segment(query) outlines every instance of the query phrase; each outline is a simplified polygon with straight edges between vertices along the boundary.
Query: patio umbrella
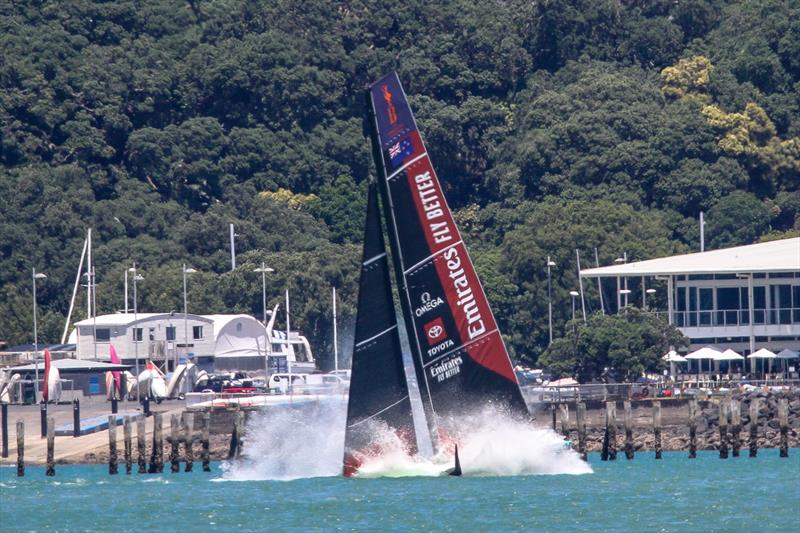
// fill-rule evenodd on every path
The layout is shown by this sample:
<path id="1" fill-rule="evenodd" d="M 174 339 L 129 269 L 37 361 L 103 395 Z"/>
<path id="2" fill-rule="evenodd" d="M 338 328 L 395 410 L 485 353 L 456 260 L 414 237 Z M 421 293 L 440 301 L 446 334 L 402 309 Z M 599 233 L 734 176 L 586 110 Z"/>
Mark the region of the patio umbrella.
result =
<path id="1" fill-rule="evenodd" d="M 722 352 L 722 354 L 718 357 L 717 361 L 743 361 L 746 359 L 742 355 L 729 348 Z M 731 366 L 729 364 L 729 368 L 728 372 L 730 373 Z"/>
<path id="2" fill-rule="evenodd" d="M 777 358 L 777 355 L 773 352 L 765 348 L 762 348 L 747 356 L 747 358 L 752 360 L 759 359 L 769 360 L 768 367 L 768 372 L 771 371 L 771 361 Z"/>
<path id="3" fill-rule="evenodd" d="M 800 358 L 800 354 L 796 351 L 787 348 L 776 354 L 776 359 L 780 359 L 783 363 L 784 371 L 788 371 L 788 361 L 794 359 Z"/>
<path id="4" fill-rule="evenodd" d="M 710 346 L 706 346 L 688 354 L 687 353 L 686 360 L 696 360 L 700 361 L 704 359 L 707 359 L 711 361 L 716 361 L 721 356 L 721 352 Z M 700 370 L 702 373 L 702 364 L 700 363 Z M 709 363 L 709 371 L 711 366 Z"/>
<path id="5" fill-rule="evenodd" d="M 795 359 L 800 358 L 800 354 L 796 351 L 787 348 L 776 354 L 776 358 L 781 359 Z"/>
<path id="6" fill-rule="evenodd" d="M 678 354 L 675 350 L 671 350 L 661 358 L 670 364 L 670 375 L 674 381 L 676 372 L 675 371 L 675 363 L 680 363 L 687 362 L 686 358 Z"/>

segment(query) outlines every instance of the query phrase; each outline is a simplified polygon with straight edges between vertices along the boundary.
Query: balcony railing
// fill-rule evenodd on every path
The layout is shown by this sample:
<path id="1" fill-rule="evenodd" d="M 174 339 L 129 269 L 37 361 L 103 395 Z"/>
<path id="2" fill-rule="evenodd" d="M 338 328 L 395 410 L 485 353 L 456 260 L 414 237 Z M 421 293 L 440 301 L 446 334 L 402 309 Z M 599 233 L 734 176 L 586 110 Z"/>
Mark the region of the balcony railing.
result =
<path id="1" fill-rule="evenodd" d="M 743 310 L 714 310 L 692 311 L 677 311 L 673 312 L 674 324 L 678 327 L 734 327 L 750 325 L 749 310 Z M 753 309 L 753 325 L 773 325 L 800 324 L 800 308 L 780 308 L 776 309 Z"/>

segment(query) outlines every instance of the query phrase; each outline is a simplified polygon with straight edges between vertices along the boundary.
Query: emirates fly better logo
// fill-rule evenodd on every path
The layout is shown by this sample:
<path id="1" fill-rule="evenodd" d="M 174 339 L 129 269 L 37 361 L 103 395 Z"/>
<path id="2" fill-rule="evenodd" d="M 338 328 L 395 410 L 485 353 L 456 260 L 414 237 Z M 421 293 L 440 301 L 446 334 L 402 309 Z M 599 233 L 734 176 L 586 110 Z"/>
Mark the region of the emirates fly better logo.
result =
<path id="1" fill-rule="evenodd" d="M 440 317 L 427 323 L 423 326 L 429 346 L 433 346 L 443 341 L 447 337 L 442 318 Z"/>

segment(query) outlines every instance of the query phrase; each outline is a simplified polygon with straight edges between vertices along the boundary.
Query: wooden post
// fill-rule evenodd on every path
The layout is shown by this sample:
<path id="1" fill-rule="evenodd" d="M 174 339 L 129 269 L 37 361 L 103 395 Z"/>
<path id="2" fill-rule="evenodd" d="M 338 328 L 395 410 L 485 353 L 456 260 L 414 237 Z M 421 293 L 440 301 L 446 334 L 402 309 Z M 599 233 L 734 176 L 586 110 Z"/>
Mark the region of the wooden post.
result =
<path id="1" fill-rule="evenodd" d="M 662 444 L 661 421 L 661 406 L 660 401 L 653 401 L 653 417 L 654 439 L 655 460 L 662 459 Z"/>
<path id="2" fill-rule="evenodd" d="M 25 471 L 24 462 L 24 423 L 21 419 L 17 421 L 16 427 L 17 447 L 17 476 L 20 477 L 24 476 Z"/>
<path id="3" fill-rule="evenodd" d="M 171 417 L 170 439 L 171 445 L 170 457 L 171 467 L 171 472 L 176 473 L 180 471 L 179 446 L 179 418 L 177 414 L 172 414 Z"/>
<path id="4" fill-rule="evenodd" d="M 153 414 L 153 443 L 150 462 L 148 470 L 149 473 L 163 473 L 163 445 L 162 422 L 162 414 L 157 412 Z"/>
<path id="5" fill-rule="evenodd" d="M 584 402 L 579 402 L 576 406 L 576 423 L 578 435 L 578 452 L 580 456 L 584 461 L 587 460 L 586 443 L 586 407 Z"/>
<path id="6" fill-rule="evenodd" d="M 193 447 L 193 413 L 184 412 L 182 416 L 182 423 L 184 447 L 185 463 L 185 472 L 191 472 L 193 468 L 193 460 L 194 456 Z"/>
<path id="7" fill-rule="evenodd" d="M 722 459 L 728 459 L 728 415 L 729 405 L 725 398 L 720 400 L 719 407 L 719 432 L 720 438 L 719 457 Z"/>
<path id="8" fill-rule="evenodd" d="M 108 473 L 112 475 L 117 474 L 117 415 L 109 415 L 108 420 Z"/>
<path id="9" fill-rule="evenodd" d="M 601 461 L 608 461 L 609 445 L 609 427 L 608 406 L 606 403 L 606 423 L 604 432 L 602 445 L 601 452 Z"/>
<path id="10" fill-rule="evenodd" d="M 750 403 L 749 416 L 749 457 L 753 458 L 757 457 L 758 445 L 758 426 L 759 404 L 759 398 L 752 398 Z"/>
<path id="11" fill-rule="evenodd" d="M 569 429 L 569 409 L 568 404 L 564 403 L 559 404 L 560 416 L 561 427 L 561 431 L 565 438 L 569 439 L 570 434 Z"/>
<path id="12" fill-rule="evenodd" d="M 109 475 L 115 475 L 118 473 L 117 460 L 118 462 L 117 451 L 116 433 L 117 419 L 116 415 L 108 415 L 109 457 Z"/>
<path id="13" fill-rule="evenodd" d="M 132 471 L 132 430 L 130 416 L 125 416 L 123 423 L 124 449 L 124 456 L 126 472 L 126 475 L 130 475 Z"/>
<path id="14" fill-rule="evenodd" d="M 8 423 L 8 404 L 3 402 L 0 406 L 0 410 L 2 414 L 2 449 L 0 455 L 2 458 L 6 458 L 9 456 Z"/>
<path id="15" fill-rule="evenodd" d="M 740 457 L 741 439 L 741 421 L 740 402 L 734 399 L 730 401 L 730 405 L 732 440 L 732 457 Z"/>
<path id="16" fill-rule="evenodd" d="M 691 459 L 696 458 L 696 448 L 697 444 L 696 439 L 696 423 L 697 405 L 697 401 L 694 397 L 689 400 L 689 458 Z"/>
<path id="17" fill-rule="evenodd" d="M 47 417 L 47 427 L 46 431 L 47 435 L 47 446 L 46 469 L 46 476 L 50 477 L 55 476 L 54 449 L 54 417 Z"/>
<path id="18" fill-rule="evenodd" d="M 238 440 L 238 445 L 236 455 L 237 458 L 242 455 L 245 444 L 245 413 L 242 411 L 237 411 L 236 416 L 236 420 Z"/>
<path id="19" fill-rule="evenodd" d="M 616 401 L 612 402 L 607 402 L 606 405 L 607 427 L 608 431 L 608 457 L 610 461 L 615 461 L 617 457 L 617 430 L 616 407 Z"/>
<path id="20" fill-rule="evenodd" d="M 557 431 L 557 417 L 555 404 L 551 404 L 551 410 L 552 424 L 552 428 L 554 432 Z"/>
<path id="21" fill-rule="evenodd" d="M 780 398 L 778 404 L 778 414 L 780 430 L 779 451 L 780 458 L 788 458 L 788 398 Z"/>
<path id="22" fill-rule="evenodd" d="M 146 420 L 143 415 L 137 421 L 137 453 L 138 473 L 142 474 L 147 472 L 146 464 Z"/>
<path id="23" fill-rule="evenodd" d="M 203 417 L 202 434 L 201 438 L 202 442 L 202 450 L 201 454 L 202 462 L 202 467 L 204 472 L 210 472 L 209 450 L 210 416 L 210 412 L 204 412 Z"/>
<path id="24" fill-rule="evenodd" d="M 73 437 L 75 438 L 80 437 L 80 401 L 76 398 L 73 402 Z"/>
<path id="25" fill-rule="evenodd" d="M 626 437 L 625 438 L 625 453 L 626 459 L 631 460 L 634 458 L 632 423 L 631 403 L 629 399 L 624 402 L 624 420 Z"/>

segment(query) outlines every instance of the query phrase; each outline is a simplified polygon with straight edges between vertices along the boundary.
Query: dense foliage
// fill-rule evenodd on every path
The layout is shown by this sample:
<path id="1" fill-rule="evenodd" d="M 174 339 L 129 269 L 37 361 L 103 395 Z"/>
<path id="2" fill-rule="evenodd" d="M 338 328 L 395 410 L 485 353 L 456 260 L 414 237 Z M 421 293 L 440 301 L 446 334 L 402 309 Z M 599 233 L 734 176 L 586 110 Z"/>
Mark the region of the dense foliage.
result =
<path id="1" fill-rule="evenodd" d="M 363 87 L 390 69 L 399 71 L 434 161 L 515 357 L 533 363 L 548 345 L 546 257 L 552 257 L 555 336 L 562 336 L 570 310 L 569 291 L 577 288 L 575 249 L 590 263 L 608 264 L 625 252 L 630 261 L 698 248 L 698 212 L 706 210 L 708 246 L 720 247 L 800 233 L 800 10 L 795 0 L 587 0 L 406 2 L 257 0 L 79 0 L 60 2 L 0 0 L 0 339 L 13 343 L 31 341 L 31 267 L 49 275 L 38 286 L 42 340 L 59 340 L 86 229 L 94 228 L 98 312 L 111 312 L 123 306 L 123 272 L 135 260 L 142 273 L 139 308 L 146 311 L 181 310 L 181 263 L 199 270 L 189 281 L 190 311 L 261 313 L 260 278 L 251 271 L 263 261 L 276 270 L 268 279 L 268 301 L 278 303 L 287 287 L 291 292 L 296 325 L 309 334 L 323 359 L 330 350 L 331 324 L 330 285 L 338 286 L 345 323 L 352 323 L 366 182 L 372 172 L 369 143 L 363 135 Z M 238 269 L 229 272 L 228 223 L 236 224 Z M 585 286 L 590 310 L 599 309 L 597 285 Z M 616 310 L 614 287 L 604 287 L 606 308 Z M 660 286 L 653 302 L 663 305 L 664 291 Z"/>

